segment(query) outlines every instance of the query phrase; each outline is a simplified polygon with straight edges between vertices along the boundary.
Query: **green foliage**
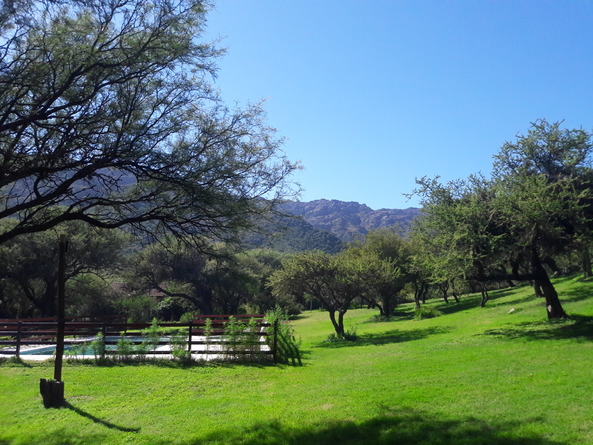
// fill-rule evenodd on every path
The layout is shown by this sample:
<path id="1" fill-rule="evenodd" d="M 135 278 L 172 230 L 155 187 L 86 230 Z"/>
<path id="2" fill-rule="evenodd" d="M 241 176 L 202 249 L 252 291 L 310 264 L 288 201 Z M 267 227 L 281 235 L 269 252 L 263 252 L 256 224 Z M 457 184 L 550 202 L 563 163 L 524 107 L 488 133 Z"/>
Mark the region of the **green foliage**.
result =
<path id="1" fill-rule="evenodd" d="M 430 282 L 445 289 L 459 280 L 470 280 L 481 283 L 485 298 L 488 284 L 512 279 L 520 281 L 532 280 L 536 293 L 545 297 L 548 318 L 561 318 L 566 316 L 544 264 L 554 267 L 554 258 L 575 250 L 588 252 L 593 221 L 593 197 L 591 190 L 593 171 L 590 166 L 593 147 L 592 135 L 582 130 L 562 130 L 559 123 L 550 124 L 544 120 L 537 120 L 525 135 L 518 135 L 516 141 L 505 143 L 495 158 L 492 180 L 474 175 L 465 180 L 442 184 L 436 179 L 424 178 L 418 181 L 420 187 L 417 192 L 423 197 L 424 211 L 412 237 L 419 248 L 415 254 L 415 261 L 419 268 L 427 269 Z"/>
<path id="2" fill-rule="evenodd" d="M 277 339 L 276 346 L 276 358 L 279 363 L 283 363 L 295 365 L 302 365 L 300 346 L 302 342 L 296 336 L 295 328 L 289 314 L 280 307 L 276 307 L 273 311 L 266 313 L 266 319 L 272 326 L 268 332 L 273 333 L 273 329 L 277 329 L 276 332 Z M 274 340 L 273 334 L 266 337 L 267 344 L 272 348 Z"/>
<path id="3" fill-rule="evenodd" d="M 65 351 L 64 350 L 64 355 L 69 356 L 86 355 L 86 354 L 90 349 L 91 351 L 91 345 L 90 345 L 86 343 L 81 343 L 79 344 L 71 345 L 69 349 Z"/>
<path id="4" fill-rule="evenodd" d="M 134 294 L 122 296 L 116 301 L 117 312 L 125 316 L 128 323 L 141 323 L 148 322 L 156 311 L 156 302 L 154 298 L 144 294 Z"/>
<path id="5" fill-rule="evenodd" d="M 416 320 L 420 320 L 434 318 L 439 316 L 443 314 L 436 308 L 429 306 L 422 306 L 418 308 L 415 308 L 414 313 L 414 317 Z"/>
<path id="6" fill-rule="evenodd" d="M 172 355 L 175 359 L 183 361 L 187 361 L 191 358 L 191 354 L 188 348 L 188 336 L 184 329 L 179 329 L 171 334 L 170 341 L 171 351 Z"/>
<path id="7" fill-rule="evenodd" d="M 127 280 L 130 287 L 145 293 L 153 289 L 166 297 L 160 304 L 162 309 L 171 309 L 168 318 L 178 318 L 182 313 L 197 309 L 201 314 L 224 313 L 237 313 L 240 306 L 247 301 L 254 278 L 241 267 L 240 260 L 230 245 L 210 242 L 201 237 L 202 246 L 198 247 L 189 239 L 168 238 L 160 242 L 149 246 L 135 256 L 133 269 Z"/>
<path id="8" fill-rule="evenodd" d="M 103 359 L 105 356 L 106 349 L 105 344 L 105 340 L 104 336 L 102 332 L 99 332 L 96 337 L 91 343 L 91 348 L 95 357 L 95 359 Z"/>
<path id="9" fill-rule="evenodd" d="M 308 252 L 293 256 L 283 263 L 283 268 L 272 275 L 269 281 L 276 294 L 289 294 L 301 298 L 308 294 L 318 299 L 329 313 L 330 319 L 337 335 L 342 338 L 344 334 L 343 318 L 353 300 L 372 287 L 372 280 L 369 281 L 371 269 L 368 262 L 346 250 L 336 256 L 321 252 Z"/>
<path id="10" fill-rule="evenodd" d="M 158 320 L 153 317 L 150 327 L 146 328 L 141 331 L 142 336 L 145 337 L 142 344 L 142 349 L 148 350 L 152 350 L 156 349 L 159 345 L 160 339 L 164 332 L 164 329 L 158 326 Z"/>
<path id="11" fill-rule="evenodd" d="M 184 312 L 179 319 L 180 322 L 183 323 L 188 323 L 194 320 L 195 312 Z"/>
<path id="12" fill-rule="evenodd" d="M 245 334 L 246 325 L 238 320 L 234 316 L 230 316 L 228 322 L 225 322 L 224 327 L 224 341 L 223 350 L 227 352 L 227 358 L 232 359 L 238 359 L 244 351 L 246 346 L 248 346 L 247 337 Z"/>
<path id="13" fill-rule="evenodd" d="M 23 235 L 0 245 L 0 292 L 5 297 L 0 300 L 0 316 L 15 316 L 20 313 L 43 316 L 55 316 L 55 304 L 57 292 L 57 279 L 56 268 L 58 251 L 57 247 L 60 236 L 65 235 L 68 241 L 68 254 L 66 258 L 66 268 L 67 292 L 69 296 L 68 316 L 82 315 L 87 316 L 111 312 L 114 304 L 110 295 L 110 290 L 103 278 L 114 272 L 121 263 L 121 254 L 129 237 L 120 230 L 108 230 L 95 228 L 77 221 L 70 221 L 62 224 L 46 232 Z M 9 219 L 0 221 L 0 231 L 13 227 L 15 222 Z"/>
<path id="14" fill-rule="evenodd" d="M 171 2 L 167 0 L 128 0 L 119 2 L 81 1 L 70 2 L 15 0 L 2 10 L 0 29 L 4 63 L 0 67 L 4 87 L 0 95 L 0 115 L 7 117 L 0 124 L 0 199 L 5 204 L 1 217 L 15 217 L 18 224 L 7 230 L 0 230 L 0 244 L 20 235 L 46 230 L 66 220 L 79 220 L 95 226 L 115 228 L 127 225 L 156 237 L 165 233 L 231 236 L 251 225 L 256 216 L 266 213 L 285 196 L 292 196 L 292 187 L 287 178 L 299 165 L 288 161 L 280 150 L 282 142 L 265 123 L 264 111 L 259 104 L 230 110 L 207 80 L 216 73 L 215 60 L 223 52 L 210 43 L 202 42 L 208 2 L 189 0 Z M 69 203 L 57 209 L 55 203 Z"/>

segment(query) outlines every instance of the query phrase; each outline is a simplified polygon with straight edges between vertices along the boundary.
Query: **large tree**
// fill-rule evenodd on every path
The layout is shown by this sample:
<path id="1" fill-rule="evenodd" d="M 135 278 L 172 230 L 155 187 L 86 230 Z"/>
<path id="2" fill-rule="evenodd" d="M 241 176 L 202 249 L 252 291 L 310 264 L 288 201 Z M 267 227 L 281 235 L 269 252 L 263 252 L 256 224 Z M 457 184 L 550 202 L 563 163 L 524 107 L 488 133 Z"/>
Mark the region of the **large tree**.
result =
<path id="1" fill-rule="evenodd" d="M 89 312 L 100 310 L 106 285 L 100 286 L 104 282 L 93 279 L 93 276 L 104 277 L 116 271 L 122 259 L 122 252 L 130 237 L 120 230 L 98 229 L 77 221 L 65 223 L 43 233 L 27 234 L 0 244 L 0 314 L 7 316 L 54 316 L 56 312 L 56 298 L 58 290 L 58 243 L 60 235 L 67 236 L 69 246 L 66 261 L 66 270 L 68 309 L 69 315 L 93 315 Z M 6 220 L 0 226 L 15 224 L 13 220 Z"/>
<path id="2" fill-rule="evenodd" d="M 43 231 L 65 221 L 79 220 L 100 228 L 130 227 L 157 235 L 162 233 L 228 235 L 250 223 L 251 217 L 267 210 L 291 188 L 285 178 L 297 167 L 280 152 L 281 141 L 264 122 L 264 113 L 259 104 L 236 110 L 227 109 L 210 83 L 216 72 L 214 62 L 221 53 L 213 44 L 201 42 L 209 2 L 198 0 L 69 0 L 15 0 L 2 3 L 0 16 L 0 218 L 14 218 L 17 222 L 0 230 L 0 244 L 22 234 Z"/>
<path id="3" fill-rule="evenodd" d="M 526 264 L 528 273 L 525 277 L 533 280 L 536 292 L 545 298 L 548 318 L 560 318 L 566 316 L 544 264 L 553 264 L 553 258 L 590 240 L 592 208 L 591 178 L 591 155 L 593 148 L 591 134 L 583 130 L 569 130 L 561 128 L 561 123 L 549 123 L 543 119 L 534 123 L 526 135 L 518 135 L 516 141 L 505 143 L 495 158 L 494 173 L 498 209 L 509 233 L 513 240 L 514 275 L 520 275 L 517 270 L 521 263 Z"/>

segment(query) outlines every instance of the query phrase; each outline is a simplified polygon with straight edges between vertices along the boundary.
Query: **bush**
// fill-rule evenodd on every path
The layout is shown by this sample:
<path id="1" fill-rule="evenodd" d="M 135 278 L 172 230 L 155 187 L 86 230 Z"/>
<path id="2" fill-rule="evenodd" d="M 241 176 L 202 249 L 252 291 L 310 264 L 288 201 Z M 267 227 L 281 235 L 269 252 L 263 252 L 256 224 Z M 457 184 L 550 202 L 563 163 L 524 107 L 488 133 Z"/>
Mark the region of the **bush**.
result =
<path id="1" fill-rule="evenodd" d="M 269 323 L 273 325 L 277 321 L 277 347 L 276 356 L 278 362 L 285 363 L 291 363 L 294 365 L 302 365 L 299 347 L 300 347 L 300 340 L 296 340 L 294 328 L 286 311 L 277 306 L 274 311 L 267 313 L 266 317 Z M 274 337 L 271 335 L 266 337 L 269 345 L 272 349 L 273 345 L 272 344 Z"/>
<path id="2" fill-rule="evenodd" d="M 436 317 L 442 315 L 442 312 L 432 307 L 421 306 L 423 307 L 416 308 L 414 314 L 414 318 L 417 320 L 427 319 Z"/>
<path id="3" fill-rule="evenodd" d="M 102 332 L 99 332 L 96 337 L 96 339 L 91 342 L 91 348 L 95 357 L 95 359 L 104 358 L 106 349 L 104 336 Z"/>

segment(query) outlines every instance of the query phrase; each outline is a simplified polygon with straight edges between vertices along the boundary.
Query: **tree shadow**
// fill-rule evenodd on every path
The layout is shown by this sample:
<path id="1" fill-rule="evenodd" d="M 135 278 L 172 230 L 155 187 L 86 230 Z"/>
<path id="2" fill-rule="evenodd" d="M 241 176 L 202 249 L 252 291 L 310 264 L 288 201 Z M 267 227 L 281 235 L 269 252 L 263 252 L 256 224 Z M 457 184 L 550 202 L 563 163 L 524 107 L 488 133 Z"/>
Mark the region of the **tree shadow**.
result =
<path id="1" fill-rule="evenodd" d="M 444 314 L 451 314 L 481 306 L 479 298 L 475 297 L 460 297 L 460 302 L 440 303 L 436 308 Z"/>
<path id="2" fill-rule="evenodd" d="M 396 309 L 390 317 L 388 317 L 378 314 L 373 316 L 367 320 L 362 323 L 388 323 L 392 322 L 410 320 L 414 318 L 414 312 L 409 310 L 401 309 Z"/>
<path id="3" fill-rule="evenodd" d="M 438 327 L 428 327 L 430 328 L 405 330 L 392 330 L 377 334 L 370 333 L 359 336 L 354 340 L 347 340 L 325 341 L 316 345 L 316 347 L 329 348 L 335 348 L 352 347 L 401 343 L 423 339 L 431 335 L 440 334 L 450 331 L 450 328 Z"/>
<path id="4" fill-rule="evenodd" d="M 123 432 L 132 432 L 136 433 L 140 431 L 140 428 L 133 428 L 123 427 L 107 421 L 101 419 L 75 406 L 68 402 L 66 402 L 64 407 L 68 409 L 73 411 L 81 416 L 91 420 L 95 423 L 100 424 L 108 428 L 117 430 Z"/>
<path id="5" fill-rule="evenodd" d="M 512 306 L 519 305 L 525 303 L 532 302 L 537 300 L 544 301 L 543 299 L 539 299 L 534 295 L 529 295 L 522 297 L 513 299 L 509 301 L 500 302 L 496 302 L 496 306 Z M 488 301 L 496 301 L 496 298 L 492 298 Z M 488 306 L 488 302 L 487 301 L 486 306 Z"/>
<path id="6" fill-rule="evenodd" d="M 398 410 L 386 409 L 386 413 L 363 422 L 347 421 L 328 421 L 304 427 L 291 427 L 277 420 L 255 424 L 247 430 L 238 431 L 229 428 L 204 437 L 198 436 L 184 444 L 190 445 L 214 442 L 218 443 L 251 445 L 270 444 L 305 444 L 328 445 L 339 444 L 343 445 L 372 444 L 384 445 L 393 444 L 443 445 L 447 444 L 532 445 L 559 445 L 563 442 L 552 441 L 536 434 L 527 435 L 517 433 L 518 427 L 527 421 L 490 423 L 473 417 L 461 417 L 454 419 L 439 419 L 430 414 L 402 408 Z M 528 419 L 527 422 L 538 423 L 543 419 Z"/>
<path id="7" fill-rule="evenodd" d="M 572 315 L 569 320 L 549 321 L 526 322 L 502 328 L 487 330 L 482 335 L 487 335 L 503 337 L 511 339 L 540 340 L 545 339 L 559 340 L 564 339 L 574 339 L 583 341 L 588 340 L 593 340 L 593 316 Z"/>
<path id="8" fill-rule="evenodd" d="M 593 294 L 592 290 L 589 286 L 585 287 L 581 287 L 573 286 L 568 291 L 563 291 L 560 297 L 562 302 L 575 302 L 585 300 L 590 298 Z"/>

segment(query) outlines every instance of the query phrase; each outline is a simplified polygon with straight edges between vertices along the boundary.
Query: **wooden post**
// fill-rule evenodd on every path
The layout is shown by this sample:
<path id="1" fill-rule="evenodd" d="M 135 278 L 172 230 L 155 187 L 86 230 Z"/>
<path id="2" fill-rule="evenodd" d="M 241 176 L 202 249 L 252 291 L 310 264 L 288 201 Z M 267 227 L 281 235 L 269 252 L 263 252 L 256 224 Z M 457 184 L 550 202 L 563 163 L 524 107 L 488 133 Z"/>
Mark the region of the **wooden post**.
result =
<path id="1" fill-rule="evenodd" d="M 22 336 L 22 322 L 18 320 L 17 327 L 17 335 L 16 354 L 16 358 L 19 359 L 20 357 L 21 340 Z"/>
<path id="2" fill-rule="evenodd" d="M 102 330 L 101 329 L 103 344 L 101 356 L 101 359 L 105 359 L 106 349 L 106 336 L 107 334 L 106 323 L 107 322 L 103 321 Z"/>
<path id="3" fill-rule="evenodd" d="M 54 380 L 62 382 L 62 368 L 64 348 L 65 306 L 65 258 L 67 247 L 67 242 L 64 235 L 60 235 L 59 247 L 58 270 L 58 291 L 57 312 L 58 326 L 57 324 L 56 354 L 54 372 Z"/>
<path id="4" fill-rule="evenodd" d="M 273 349 L 273 358 L 275 363 L 277 363 L 277 357 L 278 337 L 278 321 L 277 317 L 274 321 L 274 330 Z"/>
<path id="5" fill-rule="evenodd" d="M 188 353 L 191 359 L 192 343 L 192 325 L 193 325 L 192 321 L 189 322 L 188 335 Z"/>
<path id="6" fill-rule="evenodd" d="M 54 369 L 54 380 L 40 379 L 40 392 L 43 399 L 43 403 L 46 408 L 55 407 L 60 407 L 65 405 L 64 392 L 64 383 L 62 380 L 62 369 L 64 346 L 65 304 L 65 259 L 67 247 L 67 242 L 64 235 L 60 235 L 59 245 L 58 272 L 57 328 L 56 349 L 56 355 Z"/>

